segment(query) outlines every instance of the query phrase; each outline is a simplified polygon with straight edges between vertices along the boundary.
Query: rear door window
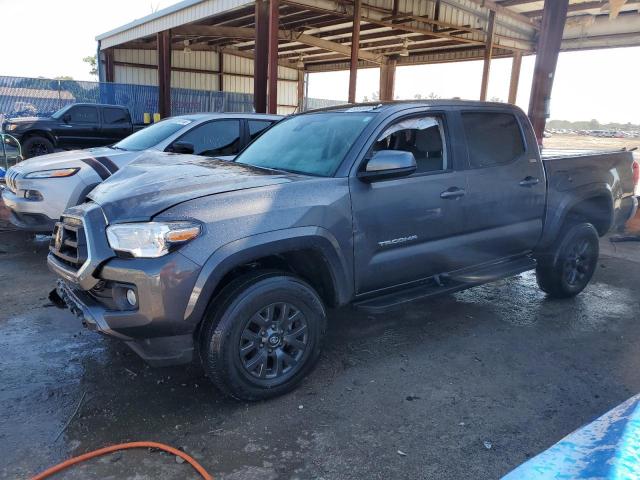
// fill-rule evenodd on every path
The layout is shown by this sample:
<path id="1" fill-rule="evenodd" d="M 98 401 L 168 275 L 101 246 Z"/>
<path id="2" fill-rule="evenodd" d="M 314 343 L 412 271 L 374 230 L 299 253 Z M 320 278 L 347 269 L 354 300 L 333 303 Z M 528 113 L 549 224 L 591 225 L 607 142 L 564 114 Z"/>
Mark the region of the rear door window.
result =
<path id="1" fill-rule="evenodd" d="M 96 107 L 86 106 L 77 106 L 70 109 L 68 113 L 70 116 L 70 121 L 73 123 L 98 123 L 98 113 Z"/>
<path id="2" fill-rule="evenodd" d="M 258 137 L 265 129 L 272 125 L 273 122 L 269 121 L 259 120 L 248 120 L 248 122 L 250 141 L 251 141 Z"/>
<path id="3" fill-rule="evenodd" d="M 122 109 L 105 107 L 103 110 L 103 117 L 105 124 L 115 124 L 128 123 L 128 116 L 126 112 Z"/>
<path id="4" fill-rule="evenodd" d="M 483 168 L 513 162 L 525 152 L 525 147 L 519 123 L 513 114 L 497 112 L 466 112 L 461 115 L 466 136 L 469 154 L 469 160 L 472 168 Z"/>
<path id="5" fill-rule="evenodd" d="M 233 155 L 237 154 L 240 148 L 240 120 L 219 120 L 206 123 L 198 126 L 181 137 L 178 141 L 191 143 L 194 147 L 194 154 L 206 156 L 227 155 Z"/>

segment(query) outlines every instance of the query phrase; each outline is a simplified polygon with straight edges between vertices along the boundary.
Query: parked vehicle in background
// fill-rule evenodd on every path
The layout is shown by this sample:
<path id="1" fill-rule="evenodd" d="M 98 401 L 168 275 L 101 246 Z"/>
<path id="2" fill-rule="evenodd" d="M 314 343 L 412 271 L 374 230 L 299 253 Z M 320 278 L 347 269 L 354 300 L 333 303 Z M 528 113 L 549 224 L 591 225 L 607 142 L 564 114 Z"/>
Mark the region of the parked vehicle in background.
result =
<path id="1" fill-rule="evenodd" d="M 282 117 L 272 115 L 211 113 L 179 116 L 166 119 L 137 132 L 112 146 L 55 153 L 23 161 L 6 172 L 7 188 L 1 193 L 5 204 L 10 210 L 12 223 L 19 228 L 33 232 L 50 233 L 53 226 L 65 209 L 82 202 L 92 189 L 120 169 L 140 156 L 146 151 L 186 153 L 212 157 L 233 156 L 263 131 Z"/>
<path id="2" fill-rule="evenodd" d="M 19 140 L 22 146 L 24 158 L 28 158 L 53 153 L 55 149 L 78 149 L 102 146 L 112 144 L 128 136 L 132 133 L 144 127 L 144 125 L 133 125 L 128 108 L 114 105 L 76 103 L 64 107 L 48 117 L 18 117 L 6 119 L 2 124 L 2 131 L 11 134 Z"/>
<path id="3" fill-rule="evenodd" d="M 553 297 L 573 297 L 585 288 L 598 264 L 599 237 L 625 222 L 636 211 L 631 152 L 541 157 L 532 128 L 524 112 L 508 104 L 453 101 L 427 101 L 339 107 L 290 117 L 276 124 L 231 162 L 175 156 L 170 166 L 160 152 L 135 162 L 92 191 L 87 202 L 67 210 L 55 229 L 47 264 L 60 277 L 56 292 L 88 327 L 122 340 L 153 365 L 185 363 L 197 356 L 211 379 L 224 392 L 238 399 L 257 400 L 288 392 L 309 372 L 318 358 L 326 325 L 326 308 L 351 304 L 360 309 L 379 313 L 414 300 L 449 293 L 536 268 L 539 287 Z"/>

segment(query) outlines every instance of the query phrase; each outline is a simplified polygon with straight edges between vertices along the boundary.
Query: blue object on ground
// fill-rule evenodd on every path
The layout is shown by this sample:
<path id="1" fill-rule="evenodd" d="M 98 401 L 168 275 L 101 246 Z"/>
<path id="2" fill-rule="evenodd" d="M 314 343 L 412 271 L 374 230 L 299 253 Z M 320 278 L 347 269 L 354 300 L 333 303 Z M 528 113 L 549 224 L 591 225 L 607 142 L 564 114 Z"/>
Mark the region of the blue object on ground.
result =
<path id="1" fill-rule="evenodd" d="M 636 395 L 589 424 L 582 427 L 564 438 L 550 448 L 518 467 L 510 473 L 503 477 L 503 480 L 513 480 L 530 479 L 537 480 L 594 479 L 623 480 L 640 478 L 640 395 Z"/>

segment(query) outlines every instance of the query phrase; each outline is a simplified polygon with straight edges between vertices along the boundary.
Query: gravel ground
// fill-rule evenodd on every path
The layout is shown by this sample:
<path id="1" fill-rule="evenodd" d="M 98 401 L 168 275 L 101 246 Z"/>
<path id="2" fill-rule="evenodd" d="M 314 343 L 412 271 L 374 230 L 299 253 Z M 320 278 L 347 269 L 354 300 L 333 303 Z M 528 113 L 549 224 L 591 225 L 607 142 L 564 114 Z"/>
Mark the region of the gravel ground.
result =
<path id="1" fill-rule="evenodd" d="M 46 242 L 0 232 L 0 442 L 3 446 L 0 479 L 25 478 L 63 459 L 116 442 L 151 439 L 183 448 L 198 459 L 218 480 L 321 479 L 496 479 L 574 430 L 640 391 L 640 323 L 640 257 L 637 243 L 610 245 L 603 240 L 604 254 L 592 285 L 575 300 L 550 301 L 537 289 L 532 273 L 427 302 L 418 303 L 402 311 L 374 317 L 346 309 L 330 313 L 329 336 L 319 366 L 294 393 L 264 403 L 248 404 L 226 400 L 209 384 L 199 367 L 151 369 L 119 343 L 83 329 L 76 317 L 52 307 L 46 298 L 54 279 L 45 267 Z M 73 479 L 174 479 L 197 478 L 186 464 L 178 464 L 173 456 L 147 450 L 122 453 L 89 462 L 57 478 Z"/>

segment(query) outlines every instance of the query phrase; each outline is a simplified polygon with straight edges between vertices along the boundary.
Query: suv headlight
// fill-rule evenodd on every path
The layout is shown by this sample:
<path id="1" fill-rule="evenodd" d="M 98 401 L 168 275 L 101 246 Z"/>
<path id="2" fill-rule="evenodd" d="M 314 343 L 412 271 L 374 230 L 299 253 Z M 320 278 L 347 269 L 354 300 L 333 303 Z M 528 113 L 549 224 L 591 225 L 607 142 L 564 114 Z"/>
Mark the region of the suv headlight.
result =
<path id="1" fill-rule="evenodd" d="M 171 251 L 172 247 L 183 244 L 197 237 L 201 231 L 201 226 L 193 222 L 148 222 L 146 223 L 138 223 L 118 224 L 107 227 L 106 232 L 109 244 L 113 250 L 127 253 L 135 257 L 144 258 L 156 258 L 165 255 Z"/>
<path id="2" fill-rule="evenodd" d="M 6 132 L 10 132 L 16 130 L 18 126 L 18 124 L 6 124 L 4 129 Z"/>
<path id="3" fill-rule="evenodd" d="M 23 178 L 28 179 L 35 179 L 54 178 L 58 178 L 69 177 L 77 173 L 81 169 L 77 168 L 68 168 L 66 169 L 56 169 L 37 171 L 29 173 Z"/>

